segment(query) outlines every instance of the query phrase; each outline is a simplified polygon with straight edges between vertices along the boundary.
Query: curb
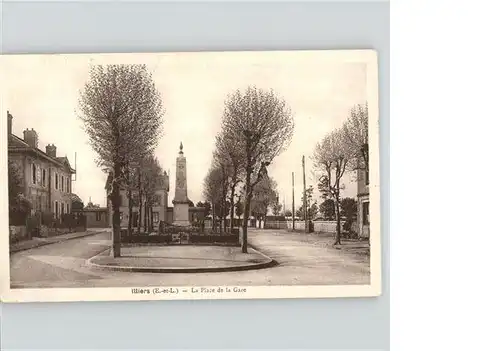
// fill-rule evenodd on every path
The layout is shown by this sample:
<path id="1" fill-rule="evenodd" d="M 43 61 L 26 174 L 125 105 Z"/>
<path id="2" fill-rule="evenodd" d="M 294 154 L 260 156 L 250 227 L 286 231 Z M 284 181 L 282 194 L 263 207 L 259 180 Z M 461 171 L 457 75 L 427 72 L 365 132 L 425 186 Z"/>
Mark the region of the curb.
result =
<path id="1" fill-rule="evenodd" d="M 105 233 L 107 231 L 98 231 L 100 232 L 87 233 L 83 235 L 63 239 L 55 241 L 45 242 L 40 242 L 33 246 L 32 247 L 22 248 L 13 249 L 9 250 L 9 253 L 13 253 L 30 250 L 49 245 L 54 244 L 60 243 L 71 240 L 78 239 L 89 236 L 94 235 Z"/>
<path id="2" fill-rule="evenodd" d="M 157 267 L 145 267 L 123 266 L 104 265 L 93 263 L 92 260 L 106 252 L 109 252 L 110 248 L 109 248 L 94 256 L 87 260 L 86 263 L 89 267 L 101 270 L 131 272 L 154 273 L 204 273 L 227 272 L 244 271 L 268 268 L 276 266 L 279 263 L 255 249 L 254 250 L 267 259 L 266 262 L 238 266 L 220 267 L 203 267 L 181 268 Z"/>

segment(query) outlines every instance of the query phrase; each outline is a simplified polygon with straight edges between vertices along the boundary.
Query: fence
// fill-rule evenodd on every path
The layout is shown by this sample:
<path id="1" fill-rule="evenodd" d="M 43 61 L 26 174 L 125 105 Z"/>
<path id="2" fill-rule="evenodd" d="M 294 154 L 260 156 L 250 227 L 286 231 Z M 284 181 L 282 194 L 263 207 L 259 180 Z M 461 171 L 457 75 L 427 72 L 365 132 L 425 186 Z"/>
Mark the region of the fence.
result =
<path id="1" fill-rule="evenodd" d="M 311 230 L 315 232 L 335 233 L 337 226 L 337 221 L 312 221 Z M 267 229 L 284 229 L 293 230 L 293 221 L 267 221 L 265 227 Z M 341 232 L 344 234 L 350 233 L 353 234 L 357 234 L 357 223 L 355 222 L 351 225 L 350 231 L 345 228 L 346 221 L 341 220 Z M 295 221 L 295 231 L 305 231 L 305 226 L 304 221 Z"/>

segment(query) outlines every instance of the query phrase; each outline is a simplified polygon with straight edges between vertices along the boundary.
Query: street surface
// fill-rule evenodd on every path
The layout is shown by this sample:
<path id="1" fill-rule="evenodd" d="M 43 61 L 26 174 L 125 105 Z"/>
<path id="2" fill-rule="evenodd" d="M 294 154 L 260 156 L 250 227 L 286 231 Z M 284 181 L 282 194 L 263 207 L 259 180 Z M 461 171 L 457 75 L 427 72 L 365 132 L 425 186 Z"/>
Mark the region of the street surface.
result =
<path id="1" fill-rule="evenodd" d="M 111 234 L 107 232 L 76 239 L 69 240 L 11 254 L 10 262 L 11 270 L 11 288 L 120 287 L 153 286 L 166 286 L 265 285 L 321 285 L 370 284 L 369 259 L 365 256 L 344 250 L 338 250 L 331 247 L 332 238 L 313 234 L 293 233 L 276 230 L 249 230 L 249 243 L 263 253 L 276 260 L 280 265 L 270 268 L 250 271 L 205 273 L 136 273 L 98 270 L 86 266 L 86 260 L 96 255 L 109 247 Z"/>

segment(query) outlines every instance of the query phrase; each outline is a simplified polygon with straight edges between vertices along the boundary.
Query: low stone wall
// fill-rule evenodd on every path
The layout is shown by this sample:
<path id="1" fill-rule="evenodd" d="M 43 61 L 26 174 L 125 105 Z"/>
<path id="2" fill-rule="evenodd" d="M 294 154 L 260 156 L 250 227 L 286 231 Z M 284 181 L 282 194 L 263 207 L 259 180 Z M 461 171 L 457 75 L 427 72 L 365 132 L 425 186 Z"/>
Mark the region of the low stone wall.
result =
<path id="1" fill-rule="evenodd" d="M 71 228 L 51 228 L 44 225 L 42 225 L 40 229 L 40 236 L 43 237 L 51 237 L 76 232 L 82 232 L 86 230 L 87 229 L 83 227 Z"/>
<path id="2" fill-rule="evenodd" d="M 314 232 L 323 232 L 332 233 L 336 232 L 337 221 L 313 221 Z M 286 229 L 293 230 L 293 221 L 266 221 L 266 229 Z M 295 221 L 295 230 L 300 231 L 305 229 L 304 221 Z M 353 232 L 357 232 L 357 222 L 354 222 L 351 231 Z M 341 229 L 344 234 L 345 232 L 344 225 L 345 221 L 341 221 Z"/>
<path id="3" fill-rule="evenodd" d="M 31 234 L 27 231 L 25 226 L 9 226 L 9 239 L 11 243 L 15 243 L 23 240 L 27 240 L 31 239 Z"/>
<path id="4" fill-rule="evenodd" d="M 265 229 L 288 229 L 288 226 L 286 221 L 266 221 L 265 225 Z"/>

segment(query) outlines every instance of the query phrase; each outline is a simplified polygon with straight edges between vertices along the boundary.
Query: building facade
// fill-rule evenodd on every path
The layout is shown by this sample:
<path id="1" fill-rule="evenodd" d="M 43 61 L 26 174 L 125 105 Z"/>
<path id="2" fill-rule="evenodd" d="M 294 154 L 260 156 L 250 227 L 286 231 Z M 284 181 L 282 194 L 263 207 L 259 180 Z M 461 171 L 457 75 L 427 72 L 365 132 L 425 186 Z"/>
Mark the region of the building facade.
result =
<path id="1" fill-rule="evenodd" d="M 12 133 L 13 116 L 7 111 L 8 127 L 7 134 L 8 146 L 8 158 L 9 162 L 13 162 L 22 178 L 23 194 L 31 201 L 32 207 L 32 212 L 52 212 L 56 218 L 60 218 L 63 214 L 71 212 L 72 196 L 72 175 L 77 172 L 71 167 L 68 157 L 61 157 L 57 155 L 57 147 L 53 144 L 46 145 L 45 150 L 39 149 L 37 132 L 33 129 L 26 129 L 23 133 L 23 138 L 18 137 Z"/>
<path id="2" fill-rule="evenodd" d="M 360 237 L 364 238 L 368 238 L 370 235 L 370 210 L 369 187 L 369 171 L 363 167 L 359 167 L 357 171 L 357 187 L 358 209 L 358 232 Z"/>

